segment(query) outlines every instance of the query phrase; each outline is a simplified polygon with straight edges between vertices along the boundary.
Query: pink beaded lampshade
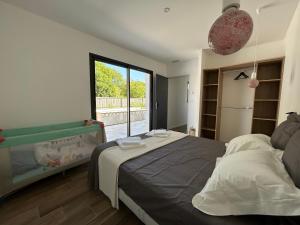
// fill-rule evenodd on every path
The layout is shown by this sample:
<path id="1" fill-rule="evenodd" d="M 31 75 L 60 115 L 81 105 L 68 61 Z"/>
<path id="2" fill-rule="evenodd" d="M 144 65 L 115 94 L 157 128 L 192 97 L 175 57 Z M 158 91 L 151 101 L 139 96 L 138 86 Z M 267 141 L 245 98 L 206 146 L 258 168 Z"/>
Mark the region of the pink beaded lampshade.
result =
<path id="1" fill-rule="evenodd" d="M 210 48 L 216 53 L 223 55 L 228 55 L 236 52 L 243 48 L 250 38 L 253 30 L 253 22 L 251 17 L 246 11 L 240 10 L 236 8 L 229 8 L 216 20 L 210 30 L 208 40 Z"/>

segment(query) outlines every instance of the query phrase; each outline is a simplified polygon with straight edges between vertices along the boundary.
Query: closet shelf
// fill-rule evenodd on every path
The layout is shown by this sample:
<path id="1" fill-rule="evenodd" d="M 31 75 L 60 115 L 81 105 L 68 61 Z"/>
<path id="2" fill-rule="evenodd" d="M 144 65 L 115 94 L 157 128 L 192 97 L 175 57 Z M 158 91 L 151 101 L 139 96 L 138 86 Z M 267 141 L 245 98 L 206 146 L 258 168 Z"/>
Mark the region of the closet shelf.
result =
<path id="1" fill-rule="evenodd" d="M 212 83 L 210 84 L 205 84 L 202 86 L 207 87 L 214 86 L 218 86 L 218 83 Z"/>
<path id="2" fill-rule="evenodd" d="M 265 80 L 259 80 L 260 83 L 275 82 L 279 82 L 282 80 L 280 79 L 267 79 Z"/>
<path id="3" fill-rule="evenodd" d="M 203 99 L 203 101 L 216 102 L 217 102 L 217 99 Z"/>
<path id="4" fill-rule="evenodd" d="M 215 117 L 217 115 L 215 114 L 210 114 L 206 113 L 208 114 L 201 114 L 204 116 L 210 116 Z"/>
<path id="5" fill-rule="evenodd" d="M 255 102 L 277 102 L 280 100 L 278 99 L 255 99 Z"/>
<path id="6" fill-rule="evenodd" d="M 276 122 L 277 120 L 278 119 L 270 118 L 264 118 L 254 117 L 253 120 L 257 120 L 268 121 Z"/>
<path id="7" fill-rule="evenodd" d="M 201 130 L 203 130 L 215 132 L 216 130 L 212 128 L 208 128 L 202 127 Z"/>
<path id="8" fill-rule="evenodd" d="M 218 128 L 217 119 L 219 110 L 218 106 L 220 99 L 221 93 L 219 93 L 220 85 L 220 71 L 219 69 L 216 69 L 212 70 L 203 70 L 203 81 L 202 85 L 203 89 L 203 93 L 202 98 L 203 108 L 201 117 L 203 120 L 201 131 L 201 136 L 206 138 L 213 139 L 217 139 L 218 137 Z"/>

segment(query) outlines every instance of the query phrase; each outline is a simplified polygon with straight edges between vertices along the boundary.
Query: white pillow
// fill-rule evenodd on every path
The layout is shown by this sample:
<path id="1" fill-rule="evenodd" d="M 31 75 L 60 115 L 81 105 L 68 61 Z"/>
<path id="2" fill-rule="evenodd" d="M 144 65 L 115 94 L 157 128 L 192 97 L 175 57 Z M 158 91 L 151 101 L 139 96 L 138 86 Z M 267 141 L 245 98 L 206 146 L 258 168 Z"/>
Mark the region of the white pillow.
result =
<path id="1" fill-rule="evenodd" d="M 258 214 L 262 215 L 291 216 L 300 215 L 300 190 L 296 187 L 286 171 L 283 164 L 273 151 L 251 150 L 249 151 L 242 151 L 222 158 L 215 169 L 211 177 L 201 192 L 195 195 L 192 201 L 193 206 L 198 209 L 207 214 L 217 216 L 240 215 Z"/>
<path id="2" fill-rule="evenodd" d="M 224 156 L 225 156 L 238 152 L 248 150 L 267 150 L 271 151 L 274 150 L 274 149 L 271 144 L 269 136 L 261 134 L 249 134 L 247 135 L 243 135 L 235 138 L 230 141 L 226 146 L 226 152 Z"/>

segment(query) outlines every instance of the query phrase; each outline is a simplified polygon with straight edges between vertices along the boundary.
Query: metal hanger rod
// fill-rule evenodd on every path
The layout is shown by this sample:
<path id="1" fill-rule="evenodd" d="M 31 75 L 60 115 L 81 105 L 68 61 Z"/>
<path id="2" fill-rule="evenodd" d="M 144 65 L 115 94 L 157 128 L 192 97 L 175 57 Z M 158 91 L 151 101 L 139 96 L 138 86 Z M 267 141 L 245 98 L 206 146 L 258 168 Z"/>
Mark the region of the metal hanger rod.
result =
<path id="1" fill-rule="evenodd" d="M 250 107 L 236 107 L 222 106 L 221 108 L 233 109 L 242 110 L 251 110 L 254 108 L 249 106 Z"/>

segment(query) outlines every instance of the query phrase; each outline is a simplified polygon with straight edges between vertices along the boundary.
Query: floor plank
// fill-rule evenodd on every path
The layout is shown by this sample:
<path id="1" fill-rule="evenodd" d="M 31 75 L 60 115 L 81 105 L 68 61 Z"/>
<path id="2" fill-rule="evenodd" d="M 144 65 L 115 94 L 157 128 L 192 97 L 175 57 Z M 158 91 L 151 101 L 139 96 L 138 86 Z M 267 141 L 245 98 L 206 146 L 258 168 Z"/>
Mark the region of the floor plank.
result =
<path id="1" fill-rule="evenodd" d="M 112 209 L 110 202 L 102 193 L 98 192 L 90 191 L 87 184 L 87 164 L 79 167 L 68 170 L 65 174 L 58 174 L 42 180 L 22 189 L 8 197 L 0 204 L 0 225 L 62 225 L 143 225 L 138 219 L 127 207 L 122 204 L 120 206 L 120 210 Z"/>
<path id="2" fill-rule="evenodd" d="M 5 224 L 8 225 L 25 225 L 30 224 L 30 222 L 35 220 L 39 218 L 38 208 L 34 208 L 29 210 L 28 210 L 17 215 L 13 217 L 6 219 Z M 0 219 L 1 222 L 0 223 L 2 223 L 2 219 Z"/>
<path id="3" fill-rule="evenodd" d="M 60 224 L 65 220 L 65 216 L 62 208 L 57 208 L 48 214 L 33 221 L 31 221 L 30 225 L 55 225 Z"/>

